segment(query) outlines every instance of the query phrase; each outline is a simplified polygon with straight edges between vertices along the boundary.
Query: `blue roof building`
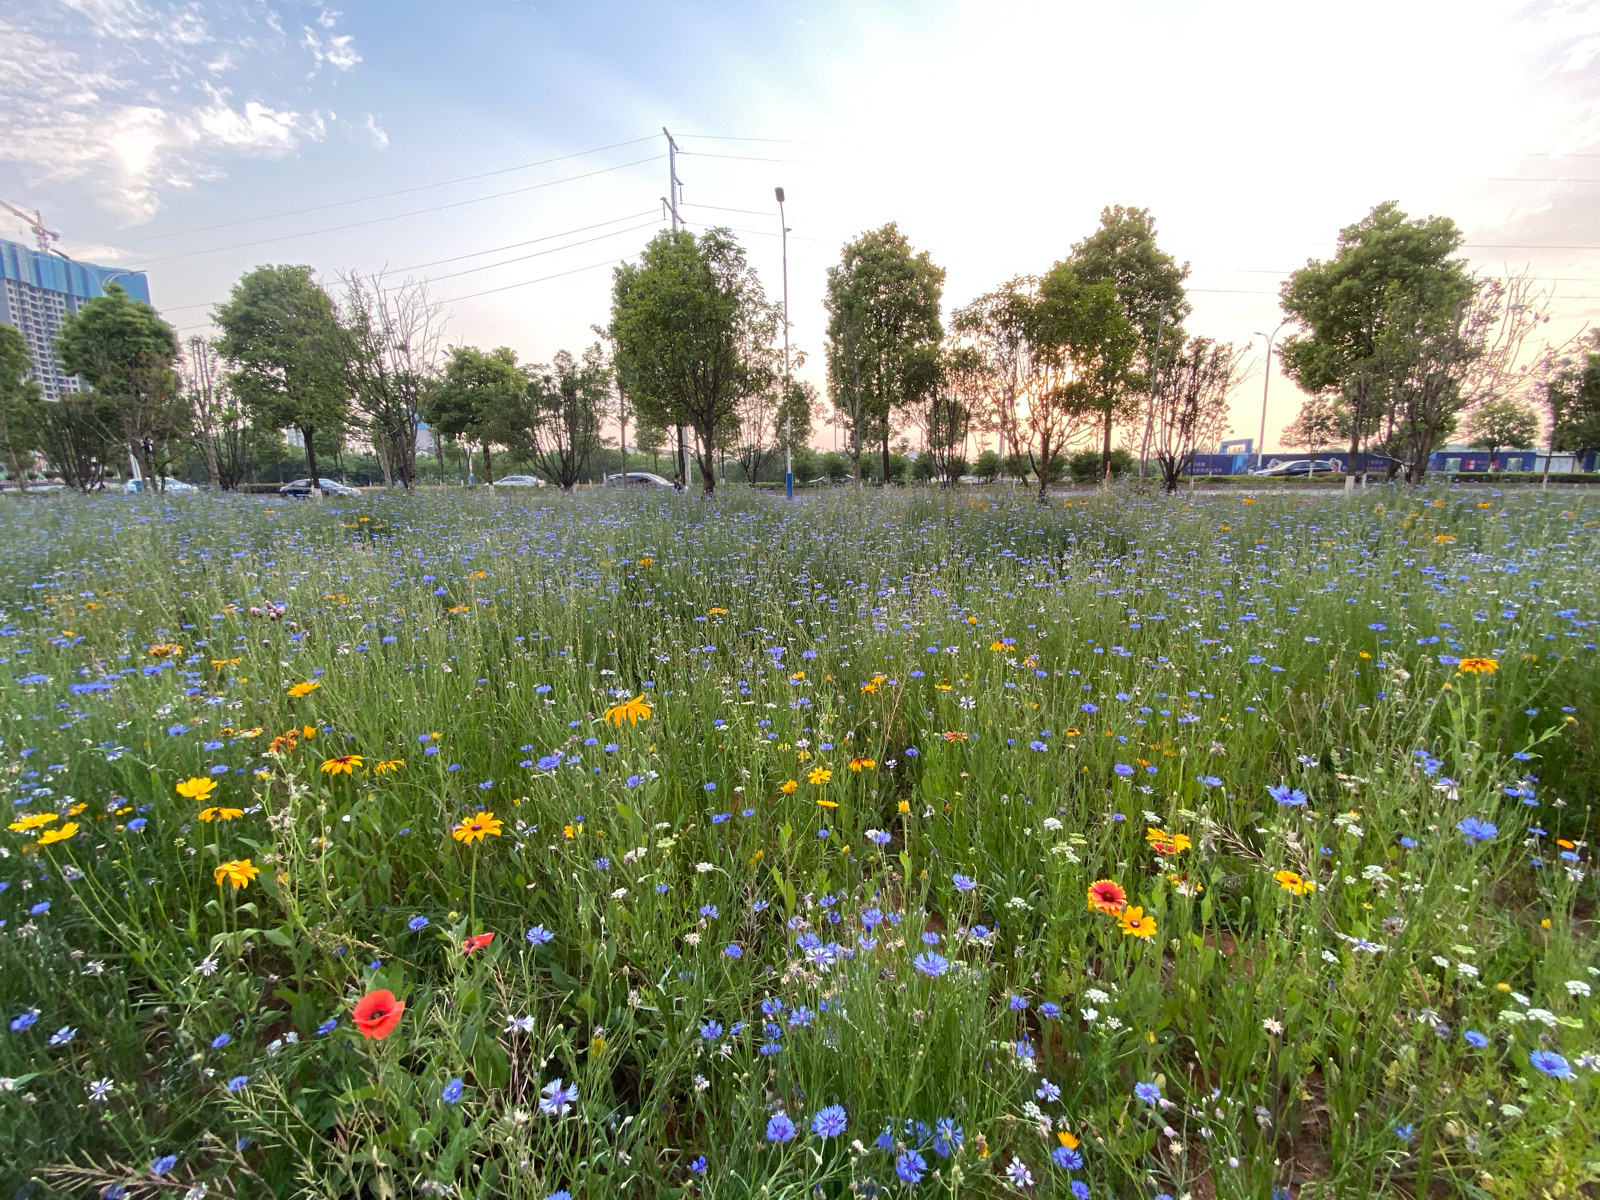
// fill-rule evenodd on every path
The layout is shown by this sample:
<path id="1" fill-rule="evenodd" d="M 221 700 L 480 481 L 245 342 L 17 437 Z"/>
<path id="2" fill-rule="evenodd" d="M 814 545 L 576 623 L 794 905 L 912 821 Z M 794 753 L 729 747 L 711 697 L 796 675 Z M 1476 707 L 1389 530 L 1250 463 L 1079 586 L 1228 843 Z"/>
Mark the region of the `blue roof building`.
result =
<path id="1" fill-rule="evenodd" d="M 56 400 L 61 394 L 80 391 L 80 380 L 62 373 L 52 345 L 67 313 L 76 313 L 86 301 L 102 294 L 106 284 L 116 282 L 135 299 L 149 303 L 148 279 L 145 273 L 79 262 L 54 254 L 44 253 L 13 241 L 0 240 L 0 322 L 16 327 L 24 336 L 33 365 L 33 376 L 47 400 Z"/>

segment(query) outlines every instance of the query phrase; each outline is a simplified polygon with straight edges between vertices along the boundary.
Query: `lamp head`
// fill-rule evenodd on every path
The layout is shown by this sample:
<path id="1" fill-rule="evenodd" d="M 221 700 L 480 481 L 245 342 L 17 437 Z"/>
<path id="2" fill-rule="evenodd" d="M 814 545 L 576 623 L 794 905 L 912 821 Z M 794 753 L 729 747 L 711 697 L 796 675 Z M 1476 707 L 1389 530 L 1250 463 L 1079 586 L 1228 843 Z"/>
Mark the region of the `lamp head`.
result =
<path id="1" fill-rule="evenodd" d="M 780 186 L 775 188 L 775 194 L 777 202 L 781 204 L 785 202 L 785 195 L 784 188 Z"/>

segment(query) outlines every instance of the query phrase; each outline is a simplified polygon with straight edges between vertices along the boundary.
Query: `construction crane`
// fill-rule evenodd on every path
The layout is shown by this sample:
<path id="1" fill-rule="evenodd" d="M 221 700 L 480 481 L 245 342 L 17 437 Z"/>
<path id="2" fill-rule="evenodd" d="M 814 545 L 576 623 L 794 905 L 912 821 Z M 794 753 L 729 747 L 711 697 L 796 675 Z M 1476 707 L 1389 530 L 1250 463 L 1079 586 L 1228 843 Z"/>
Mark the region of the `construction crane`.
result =
<path id="1" fill-rule="evenodd" d="M 26 223 L 35 236 L 40 253 L 51 253 L 51 242 L 60 240 L 60 234 L 44 225 L 40 211 L 36 209 L 32 214 L 1 199 L 0 205 Z"/>

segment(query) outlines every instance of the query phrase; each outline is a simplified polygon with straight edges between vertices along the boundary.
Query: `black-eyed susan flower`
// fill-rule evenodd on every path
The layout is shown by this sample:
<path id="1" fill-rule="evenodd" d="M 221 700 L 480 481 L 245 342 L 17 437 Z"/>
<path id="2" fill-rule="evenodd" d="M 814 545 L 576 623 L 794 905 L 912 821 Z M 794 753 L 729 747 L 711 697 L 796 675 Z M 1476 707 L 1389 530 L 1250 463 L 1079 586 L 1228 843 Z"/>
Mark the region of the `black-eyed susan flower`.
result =
<path id="1" fill-rule="evenodd" d="M 452 829 L 451 836 L 456 840 L 466 844 L 483 840 L 487 835 L 501 836 L 502 822 L 491 812 L 486 811 L 468 816 Z"/>

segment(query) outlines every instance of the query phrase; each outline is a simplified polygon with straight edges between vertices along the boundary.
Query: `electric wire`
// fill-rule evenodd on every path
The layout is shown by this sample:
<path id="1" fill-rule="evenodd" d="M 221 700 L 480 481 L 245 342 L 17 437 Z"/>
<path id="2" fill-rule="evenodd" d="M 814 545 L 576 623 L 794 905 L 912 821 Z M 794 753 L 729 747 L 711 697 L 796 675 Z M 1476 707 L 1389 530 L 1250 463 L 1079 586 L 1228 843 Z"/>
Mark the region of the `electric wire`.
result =
<path id="1" fill-rule="evenodd" d="M 653 140 L 657 135 L 646 136 L 591 149 L 457 178 L 360 197 L 231 221 L 179 231 L 153 234 L 138 238 L 124 239 L 125 244 L 138 244 L 149 241 L 187 236 L 246 224 L 321 211 L 353 204 L 364 203 L 474 181 L 599 153 L 613 149 L 626 147 Z"/>

